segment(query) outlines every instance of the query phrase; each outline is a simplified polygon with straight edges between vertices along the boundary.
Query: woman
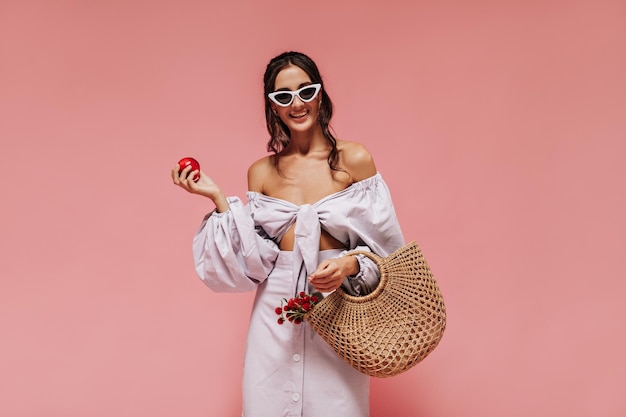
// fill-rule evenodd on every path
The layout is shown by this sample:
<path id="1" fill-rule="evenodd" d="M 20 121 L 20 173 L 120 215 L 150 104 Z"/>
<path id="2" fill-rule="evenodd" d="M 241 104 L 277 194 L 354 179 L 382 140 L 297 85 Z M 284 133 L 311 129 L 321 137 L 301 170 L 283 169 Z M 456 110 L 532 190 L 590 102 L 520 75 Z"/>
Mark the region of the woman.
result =
<path id="1" fill-rule="evenodd" d="M 348 366 L 307 324 L 278 326 L 275 310 L 283 298 L 290 298 L 301 291 L 328 293 L 341 287 L 353 295 L 366 294 L 376 287 L 379 277 L 375 264 L 363 255 L 345 256 L 352 249 L 370 250 L 384 257 L 405 244 L 387 187 L 366 148 L 359 143 L 337 140 L 329 130 L 333 107 L 316 65 L 308 56 L 297 52 L 286 52 L 270 60 L 264 76 L 265 108 L 267 127 L 271 137 L 267 148 L 273 153 L 253 163 L 248 172 L 248 205 L 236 197 L 225 197 L 222 191 L 205 173 L 174 167 L 171 173 L 174 183 L 189 192 L 209 197 L 217 208 L 206 216 L 194 239 L 193 248 L 196 270 L 203 281 L 214 291 L 256 291 L 247 338 L 243 380 L 243 416 L 250 417 L 307 416 L 357 417 L 369 415 L 369 378 Z M 196 183 L 192 179 L 198 172 L 201 176 Z"/>

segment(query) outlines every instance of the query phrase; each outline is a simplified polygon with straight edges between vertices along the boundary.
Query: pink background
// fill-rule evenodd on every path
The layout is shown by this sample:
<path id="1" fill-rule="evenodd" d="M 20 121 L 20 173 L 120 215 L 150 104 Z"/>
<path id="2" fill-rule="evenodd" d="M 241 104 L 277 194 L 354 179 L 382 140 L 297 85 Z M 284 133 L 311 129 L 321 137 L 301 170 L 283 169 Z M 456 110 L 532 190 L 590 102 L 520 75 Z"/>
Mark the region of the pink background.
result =
<path id="1" fill-rule="evenodd" d="M 0 234 L 0 417 L 238 416 L 241 358 L 252 294 L 214 294 L 194 275 L 190 245 L 199 221 L 213 205 L 172 186 L 168 171 L 180 156 L 195 156 L 229 195 L 245 196 L 247 165 L 264 154 L 266 139 L 262 107 L 262 74 L 269 57 L 294 48 L 310 54 L 319 64 L 337 108 L 334 126 L 339 138 L 361 141 L 369 148 L 390 187 L 406 238 L 419 242 L 443 289 L 449 313 L 448 329 L 438 349 L 415 369 L 395 378 L 372 381 L 372 417 L 626 416 L 626 302 L 626 237 L 626 4 L 622 1 L 415 1 L 323 0 L 312 3 L 276 1 L 56 1 L 1 0 L 0 11 L 0 164 L 2 168 Z"/>

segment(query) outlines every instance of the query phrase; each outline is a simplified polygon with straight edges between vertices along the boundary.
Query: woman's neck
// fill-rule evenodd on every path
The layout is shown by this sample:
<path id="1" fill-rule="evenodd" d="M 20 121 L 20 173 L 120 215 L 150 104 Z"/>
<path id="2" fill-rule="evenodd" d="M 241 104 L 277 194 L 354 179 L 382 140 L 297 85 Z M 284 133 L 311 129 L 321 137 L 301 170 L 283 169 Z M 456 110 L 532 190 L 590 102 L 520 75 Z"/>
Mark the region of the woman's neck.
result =
<path id="1" fill-rule="evenodd" d="M 294 153 L 304 155 L 314 152 L 321 151 L 327 151 L 329 145 L 320 128 L 310 130 L 305 132 L 292 132 L 289 144 L 285 150 L 288 153 Z"/>

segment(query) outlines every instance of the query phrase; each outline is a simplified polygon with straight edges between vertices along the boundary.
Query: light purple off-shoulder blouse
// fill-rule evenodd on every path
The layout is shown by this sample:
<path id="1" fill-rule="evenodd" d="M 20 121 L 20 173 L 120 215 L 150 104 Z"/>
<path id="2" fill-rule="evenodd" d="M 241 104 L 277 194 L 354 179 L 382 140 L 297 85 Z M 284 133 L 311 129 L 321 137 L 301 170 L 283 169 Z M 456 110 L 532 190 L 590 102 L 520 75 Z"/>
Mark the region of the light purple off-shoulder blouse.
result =
<path id="1" fill-rule="evenodd" d="M 295 236 L 293 254 L 295 275 L 303 263 L 308 274 L 314 272 L 319 262 L 319 243 L 322 228 L 349 249 L 365 246 L 380 256 L 386 256 L 405 244 L 389 191 L 380 173 L 375 175 L 352 184 L 344 190 L 331 194 L 312 204 L 297 205 L 284 200 L 253 192 L 247 192 L 248 204 L 244 205 L 238 197 L 228 197 L 230 209 L 223 213 L 213 212 L 206 216 L 194 238 L 193 249 L 196 270 L 199 276 L 212 290 L 222 292 L 240 292 L 253 290 L 268 277 L 280 250 L 277 244 L 295 222 Z"/>

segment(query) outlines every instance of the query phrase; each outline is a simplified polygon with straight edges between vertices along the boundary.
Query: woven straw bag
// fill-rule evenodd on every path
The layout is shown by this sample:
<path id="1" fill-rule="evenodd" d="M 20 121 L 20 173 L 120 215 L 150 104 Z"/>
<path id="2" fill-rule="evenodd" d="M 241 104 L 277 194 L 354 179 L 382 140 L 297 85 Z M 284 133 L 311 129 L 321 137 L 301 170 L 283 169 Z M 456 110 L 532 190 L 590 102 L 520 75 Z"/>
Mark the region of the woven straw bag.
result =
<path id="1" fill-rule="evenodd" d="M 354 251 L 349 254 L 364 254 L 376 263 L 380 271 L 380 283 L 372 293 L 361 297 L 351 296 L 339 288 L 317 304 L 304 316 L 312 327 L 346 362 L 359 371 L 372 377 L 391 377 L 406 371 L 424 359 L 440 343 L 446 324 L 446 312 L 442 295 L 430 269 L 416 243 L 412 242 L 384 258 L 370 252 Z"/>

